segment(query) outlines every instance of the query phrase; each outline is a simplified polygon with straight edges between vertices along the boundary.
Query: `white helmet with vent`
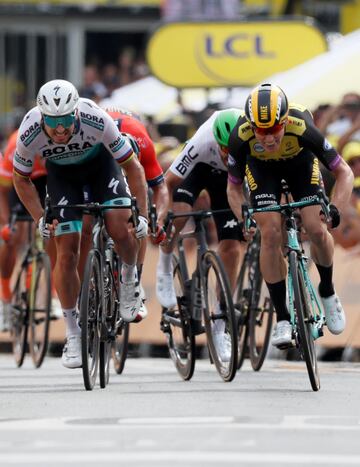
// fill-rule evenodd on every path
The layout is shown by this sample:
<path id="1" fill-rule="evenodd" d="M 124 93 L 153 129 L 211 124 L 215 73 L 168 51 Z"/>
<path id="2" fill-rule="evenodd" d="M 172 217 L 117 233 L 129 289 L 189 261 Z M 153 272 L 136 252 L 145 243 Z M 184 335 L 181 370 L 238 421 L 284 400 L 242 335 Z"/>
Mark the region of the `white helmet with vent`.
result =
<path id="1" fill-rule="evenodd" d="M 40 89 L 37 96 L 37 105 L 42 114 L 50 116 L 60 116 L 73 113 L 77 107 L 79 99 L 78 92 L 73 84 L 65 80 L 57 79 L 45 83 Z"/>

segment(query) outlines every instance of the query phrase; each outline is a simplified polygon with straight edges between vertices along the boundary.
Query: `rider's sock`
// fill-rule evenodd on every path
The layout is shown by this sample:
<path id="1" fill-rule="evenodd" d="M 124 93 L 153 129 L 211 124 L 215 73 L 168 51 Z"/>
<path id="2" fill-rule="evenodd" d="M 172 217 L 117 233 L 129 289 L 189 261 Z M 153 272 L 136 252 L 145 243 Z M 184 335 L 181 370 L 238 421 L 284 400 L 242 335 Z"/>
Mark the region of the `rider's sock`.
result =
<path id="1" fill-rule="evenodd" d="M 63 314 L 65 322 L 66 330 L 66 335 L 67 337 L 75 335 L 79 335 L 81 334 L 81 330 L 78 324 L 77 317 L 76 308 L 73 308 L 69 309 L 62 309 Z"/>
<path id="2" fill-rule="evenodd" d="M 318 264 L 316 264 L 320 277 L 320 283 L 318 288 L 320 296 L 324 298 L 326 298 L 334 294 L 335 292 L 332 280 L 333 272 L 333 265 L 329 266 L 322 266 Z"/>
<path id="3" fill-rule="evenodd" d="M 123 262 L 121 268 L 121 282 L 124 283 L 131 283 L 137 280 L 136 268 L 136 264 L 130 265 Z"/>
<path id="4" fill-rule="evenodd" d="M 157 267 L 159 273 L 162 273 L 167 274 L 165 273 L 171 274 L 173 270 L 172 265 L 172 253 L 165 253 L 160 247 L 159 250 L 159 259 Z"/>
<path id="5" fill-rule="evenodd" d="M 276 311 L 277 319 L 278 322 L 284 320 L 290 321 L 290 315 L 287 308 L 286 303 L 286 284 L 285 279 L 276 283 L 266 283 L 269 291 L 272 302 Z"/>

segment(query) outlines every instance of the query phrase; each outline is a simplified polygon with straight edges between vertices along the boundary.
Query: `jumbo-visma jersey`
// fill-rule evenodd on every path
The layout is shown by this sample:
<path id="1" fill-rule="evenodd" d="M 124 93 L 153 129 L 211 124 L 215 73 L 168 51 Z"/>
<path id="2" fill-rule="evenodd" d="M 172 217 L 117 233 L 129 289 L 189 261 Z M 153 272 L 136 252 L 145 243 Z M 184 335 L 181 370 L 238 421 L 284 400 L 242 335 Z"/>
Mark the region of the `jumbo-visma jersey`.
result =
<path id="1" fill-rule="evenodd" d="M 30 110 L 24 118 L 19 129 L 14 160 L 14 170 L 24 176 L 31 176 L 35 155 L 39 154 L 45 160 L 58 165 L 78 165 L 90 160 L 98 154 L 102 143 L 118 163 L 122 164 L 129 160 L 134 154 L 128 141 L 122 137 L 113 119 L 89 99 L 80 98 L 76 118 L 74 132 L 67 144 L 58 144 L 53 142 L 46 133 L 42 125 L 42 118 L 41 113 L 37 107 Z"/>
<path id="2" fill-rule="evenodd" d="M 303 150 L 307 149 L 324 164 L 327 169 L 332 170 L 337 166 L 341 158 L 335 149 L 320 132 L 315 125 L 311 114 L 305 107 L 295 104 L 290 104 L 289 109 L 288 121 L 285 127 L 285 133 L 278 152 L 267 152 L 263 147 L 256 139 L 253 131 L 245 116 L 241 118 L 231 134 L 229 142 L 229 163 L 228 167 L 230 178 L 243 180 L 244 176 L 247 158 L 255 158 L 266 163 L 283 162 L 291 162 L 292 159 L 300 156 Z"/>

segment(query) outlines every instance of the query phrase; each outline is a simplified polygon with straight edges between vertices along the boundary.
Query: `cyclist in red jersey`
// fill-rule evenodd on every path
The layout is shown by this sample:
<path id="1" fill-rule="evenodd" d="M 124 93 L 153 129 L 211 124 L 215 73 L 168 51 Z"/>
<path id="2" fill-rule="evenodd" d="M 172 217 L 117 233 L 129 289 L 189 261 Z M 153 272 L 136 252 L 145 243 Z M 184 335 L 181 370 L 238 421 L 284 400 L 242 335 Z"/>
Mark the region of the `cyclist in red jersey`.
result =
<path id="1" fill-rule="evenodd" d="M 162 228 L 168 209 L 169 201 L 169 196 L 167 186 L 164 179 L 163 171 L 157 159 L 154 144 L 149 135 L 143 123 L 132 113 L 126 110 L 112 108 L 105 111 L 112 117 L 121 133 L 135 139 L 138 148 L 137 155 L 145 173 L 145 177 L 149 188 L 151 192 L 150 196 L 153 204 L 156 205 L 158 219 L 157 220 L 157 235 L 154 240 L 155 243 L 159 243 L 163 231 Z M 81 259 L 79 264 L 84 264 L 86 259 L 87 253 L 91 243 L 91 219 L 85 220 L 85 215 L 82 232 Z M 146 240 L 142 240 L 138 257 L 138 278 L 140 282 L 146 248 Z M 143 301 L 138 315 L 134 322 L 140 321 L 148 314 L 144 304 L 145 298 L 142 288 L 141 290 Z"/>
<path id="2" fill-rule="evenodd" d="M 2 242 L 0 248 L 0 331 L 8 330 L 9 322 L 9 311 L 12 294 L 10 284 L 13 271 L 15 266 L 17 254 L 26 240 L 25 235 L 25 224 L 21 222 L 16 223 L 14 231 L 10 232 L 8 224 L 12 209 L 17 206 L 22 207 L 21 213 L 26 214 L 27 212 L 18 197 L 13 187 L 13 158 L 15 153 L 18 130 L 15 130 L 10 136 L 4 151 L 3 157 L 0 158 L 0 210 L 1 238 Z M 43 161 L 39 157 L 35 157 L 34 167 L 31 178 L 41 197 L 45 198 L 45 189 L 47 172 Z M 46 247 L 54 264 L 56 253 L 53 242 L 51 239 L 50 241 L 53 247 L 50 244 Z"/>

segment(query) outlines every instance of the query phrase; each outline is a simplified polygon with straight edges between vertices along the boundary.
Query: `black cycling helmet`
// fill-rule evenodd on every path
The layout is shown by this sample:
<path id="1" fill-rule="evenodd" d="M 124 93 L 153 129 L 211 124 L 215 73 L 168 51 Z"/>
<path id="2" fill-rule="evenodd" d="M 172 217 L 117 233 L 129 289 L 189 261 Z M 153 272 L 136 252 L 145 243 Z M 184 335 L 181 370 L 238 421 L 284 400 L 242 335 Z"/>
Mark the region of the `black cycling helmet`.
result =
<path id="1" fill-rule="evenodd" d="M 276 85 L 266 83 L 258 86 L 252 90 L 246 101 L 245 108 L 245 115 L 250 124 L 258 128 L 269 128 L 283 123 L 287 117 L 289 109 L 288 100 L 282 89 Z"/>
<path id="2" fill-rule="evenodd" d="M 219 145 L 227 147 L 229 143 L 229 137 L 239 118 L 243 114 L 240 109 L 231 108 L 225 110 L 219 111 L 214 121 L 213 126 L 213 132 L 215 139 Z"/>

